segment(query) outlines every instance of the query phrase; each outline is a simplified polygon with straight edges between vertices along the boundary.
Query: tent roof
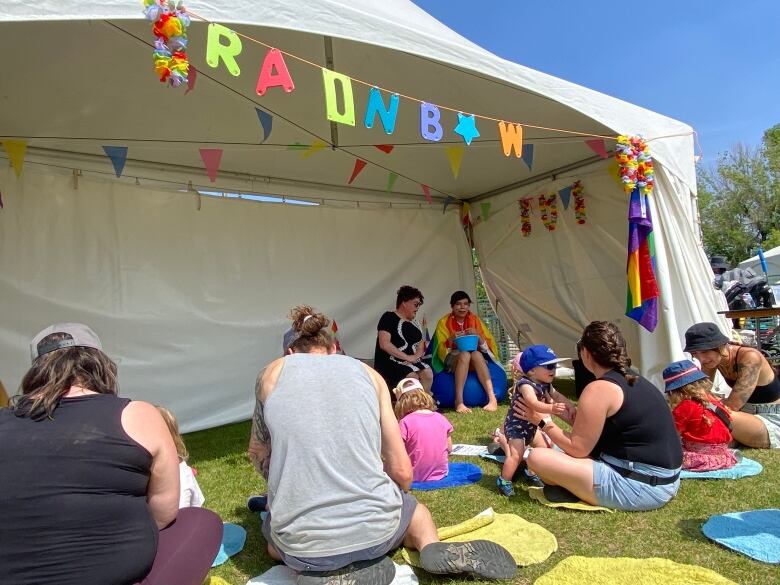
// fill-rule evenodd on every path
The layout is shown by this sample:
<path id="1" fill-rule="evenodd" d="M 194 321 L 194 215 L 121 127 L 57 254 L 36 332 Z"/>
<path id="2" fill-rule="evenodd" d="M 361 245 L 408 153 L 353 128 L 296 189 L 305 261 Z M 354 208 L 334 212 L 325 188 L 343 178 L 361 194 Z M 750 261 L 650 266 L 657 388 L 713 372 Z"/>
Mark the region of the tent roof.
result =
<path id="1" fill-rule="evenodd" d="M 102 144 L 130 145 L 129 162 L 163 163 L 173 168 L 202 168 L 197 146 L 224 147 L 221 173 L 265 178 L 265 183 L 297 181 L 307 186 L 289 192 L 343 192 L 356 156 L 382 167 L 369 167 L 355 184 L 360 190 L 384 192 L 389 169 L 400 174 L 395 192 L 420 197 L 419 183 L 429 184 L 436 195 L 451 194 L 461 199 L 477 198 L 567 167 L 575 167 L 595 157 L 582 138 L 539 129 L 526 129 L 526 141 L 536 144 L 533 171 L 517 160 L 503 157 L 494 122 L 479 120 L 480 138 L 468 149 L 460 177 L 455 179 L 439 144 L 422 141 L 415 104 L 402 102 L 396 132 L 388 138 L 378 127 L 368 131 L 360 122 L 367 89 L 355 86 L 357 127 L 338 125 L 340 152 L 328 151 L 302 164 L 299 153 L 285 150 L 293 142 L 311 143 L 314 136 L 331 141 L 331 128 L 325 117 L 321 77 L 317 69 L 287 60 L 297 89 L 290 95 L 276 89 L 261 98 L 253 90 L 265 49 L 246 40 L 239 60 L 242 76 L 233 78 L 223 68 L 211 69 L 205 63 L 206 27 L 195 19 L 190 30 L 190 59 L 199 72 L 198 84 L 190 96 L 156 83 L 151 66 L 151 33 L 138 4 L 122 1 L 87 4 L 73 0 L 6 0 L 0 22 L 0 50 L 7 55 L 23 52 L 27 58 L 4 70 L 4 105 L 0 117 L 6 136 L 34 137 L 29 147 L 102 156 Z M 695 192 L 692 130 L 688 125 L 622 101 L 499 58 L 452 31 L 412 3 L 402 0 L 364 0 L 355 3 L 330 0 L 277 1 L 214 0 L 188 3 L 186 8 L 211 21 L 226 24 L 250 36 L 325 65 L 324 36 L 333 38 L 334 70 L 431 103 L 527 124 L 597 134 L 639 134 L 650 140 L 654 158 Z M 273 138 L 261 146 L 254 104 L 276 114 Z M 456 114 L 443 111 L 444 143 L 463 144 L 453 130 Z M 387 142 L 399 146 L 390 158 L 370 145 Z"/>

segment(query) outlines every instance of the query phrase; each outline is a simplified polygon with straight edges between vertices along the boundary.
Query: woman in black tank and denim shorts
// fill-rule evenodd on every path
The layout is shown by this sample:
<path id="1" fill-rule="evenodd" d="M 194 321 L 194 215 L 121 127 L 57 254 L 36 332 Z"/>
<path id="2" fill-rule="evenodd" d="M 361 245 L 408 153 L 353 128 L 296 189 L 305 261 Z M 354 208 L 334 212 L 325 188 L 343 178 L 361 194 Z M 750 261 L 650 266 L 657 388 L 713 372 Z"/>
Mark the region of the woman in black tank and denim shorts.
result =
<path id="1" fill-rule="evenodd" d="M 513 407 L 519 416 L 539 426 L 563 452 L 551 449 L 533 449 L 527 456 L 528 467 L 540 477 L 545 484 L 561 486 L 585 502 L 614 509 L 637 511 L 656 509 L 664 505 L 674 497 L 679 487 L 679 473 L 682 462 L 682 449 L 670 410 L 661 392 L 646 379 L 628 373 L 630 363 L 622 334 L 614 324 L 597 320 L 586 327 L 577 346 L 579 356 L 585 367 L 595 375 L 596 380 L 587 385 L 580 398 L 571 432 L 566 432 L 554 425 L 551 419 L 529 409 L 520 401 Z"/>

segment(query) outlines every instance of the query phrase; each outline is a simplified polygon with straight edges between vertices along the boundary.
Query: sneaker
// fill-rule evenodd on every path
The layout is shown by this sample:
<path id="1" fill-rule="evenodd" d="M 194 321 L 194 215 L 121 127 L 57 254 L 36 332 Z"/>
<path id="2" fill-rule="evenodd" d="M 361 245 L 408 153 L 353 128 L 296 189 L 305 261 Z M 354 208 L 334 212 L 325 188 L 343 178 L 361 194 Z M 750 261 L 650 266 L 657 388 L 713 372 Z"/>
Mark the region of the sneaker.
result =
<path id="1" fill-rule="evenodd" d="M 540 487 L 544 489 L 545 485 L 538 475 L 530 473 L 526 467 L 522 474 L 522 478 L 524 483 L 532 487 Z"/>
<path id="2" fill-rule="evenodd" d="M 389 556 L 384 556 L 379 558 L 366 561 L 359 561 L 337 570 L 325 572 L 305 571 L 300 573 L 297 578 L 297 585 L 390 585 L 395 577 L 396 566 Z"/>
<path id="3" fill-rule="evenodd" d="M 476 540 L 468 542 L 439 542 L 428 544 L 420 553 L 420 563 L 423 569 L 432 574 L 453 574 L 464 573 L 487 579 L 513 579 L 517 572 L 517 565 L 510 553 L 504 548 L 496 543 L 484 540 Z"/>
<path id="4" fill-rule="evenodd" d="M 247 508 L 252 512 L 262 512 L 266 510 L 268 499 L 267 495 L 257 495 L 255 496 L 250 496 L 247 501 Z"/>
<path id="5" fill-rule="evenodd" d="M 505 496 L 508 497 L 515 495 L 512 482 L 503 478 L 499 476 L 496 481 L 496 484 L 500 493 Z"/>

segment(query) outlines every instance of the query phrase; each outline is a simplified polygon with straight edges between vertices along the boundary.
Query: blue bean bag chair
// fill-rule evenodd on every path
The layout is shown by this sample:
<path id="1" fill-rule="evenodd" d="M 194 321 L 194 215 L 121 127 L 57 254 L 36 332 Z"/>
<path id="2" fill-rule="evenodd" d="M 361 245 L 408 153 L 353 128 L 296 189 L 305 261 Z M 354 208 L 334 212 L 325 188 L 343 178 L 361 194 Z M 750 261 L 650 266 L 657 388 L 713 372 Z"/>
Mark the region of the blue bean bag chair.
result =
<path id="1" fill-rule="evenodd" d="M 455 392 L 454 387 L 454 374 L 443 371 L 435 374 L 432 386 L 432 392 L 440 407 L 449 408 L 454 407 Z M 480 383 L 475 372 L 469 370 L 464 388 L 464 405 L 471 407 L 480 407 L 486 405 L 488 400 L 483 387 Z M 488 367 L 493 384 L 494 392 L 499 403 L 507 396 L 507 376 L 505 371 L 500 365 L 488 360 Z"/>

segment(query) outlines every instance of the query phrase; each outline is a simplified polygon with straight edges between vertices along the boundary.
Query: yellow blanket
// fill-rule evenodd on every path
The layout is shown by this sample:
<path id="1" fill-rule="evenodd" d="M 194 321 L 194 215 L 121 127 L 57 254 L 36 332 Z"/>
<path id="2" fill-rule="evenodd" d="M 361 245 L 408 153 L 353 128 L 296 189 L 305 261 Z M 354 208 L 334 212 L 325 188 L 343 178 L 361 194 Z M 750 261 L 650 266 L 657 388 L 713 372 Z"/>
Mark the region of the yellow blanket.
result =
<path id="1" fill-rule="evenodd" d="M 734 582 L 709 569 L 697 566 L 677 563 L 666 559 L 656 558 L 637 559 L 633 558 L 590 558 L 578 556 L 572 556 L 563 560 L 553 569 L 535 581 L 535 585 L 611 585 L 617 583 L 629 583 L 637 585 L 737 585 Z"/>
<path id="2" fill-rule="evenodd" d="M 525 566 L 545 561 L 558 548 L 557 541 L 554 535 L 538 524 L 531 523 L 514 514 L 497 514 L 490 508 L 475 517 L 457 525 L 439 528 L 438 533 L 440 540 L 450 542 L 460 542 L 480 539 L 498 543 L 510 552 L 518 566 Z M 404 548 L 402 553 L 404 558 L 410 565 L 419 566 L 419 552 Z"/>
<path id="3" fill-rule="evenodd" d="M 615 511 L 605 507 L 592 505 L 582 501 L 574 503 L 555 503 L 548 500 L 544 494 L 544 488 L 540 487 L 530 486 L 527 488 L 530 498 L 546 506 L 556 508 L 565 508 L 583 511 L 600 511 L 613 512 Z"/>

